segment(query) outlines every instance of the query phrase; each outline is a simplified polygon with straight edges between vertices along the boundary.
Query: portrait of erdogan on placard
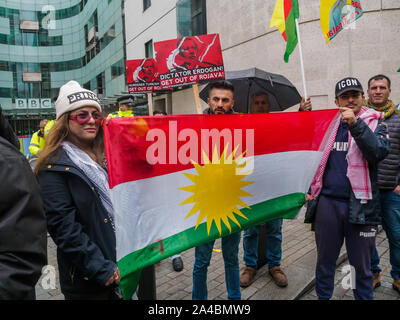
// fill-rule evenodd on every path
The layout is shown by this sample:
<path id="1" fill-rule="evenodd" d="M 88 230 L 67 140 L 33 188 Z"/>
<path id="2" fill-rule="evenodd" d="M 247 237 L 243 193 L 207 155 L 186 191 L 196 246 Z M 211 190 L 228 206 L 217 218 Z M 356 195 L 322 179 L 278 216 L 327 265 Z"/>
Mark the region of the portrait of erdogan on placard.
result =
<path id="1" fill-rule="evenodd" d="M 152 58 L 147 58 L 145 59 L 127 60 L 126 63 L 127 80 L 128 86 L 128 91 L 132 93 L 139 92 L 152 92 L 157 90 L 160 86 L 159 74 L 158 74 L 156 61 Z"/>
<path id="2" fill-rule="evenodd" d="M 208 35 L 194 36 L 157 42 L 153 45 L 156 53 L 156 59 L 159 64 L 159 73 L 162 86 L 179 86 L 183 84 L 197 83 L 203 81 L 215 79 L 224 79 L 225 77 L 219 34 L 212 34 Z"/>

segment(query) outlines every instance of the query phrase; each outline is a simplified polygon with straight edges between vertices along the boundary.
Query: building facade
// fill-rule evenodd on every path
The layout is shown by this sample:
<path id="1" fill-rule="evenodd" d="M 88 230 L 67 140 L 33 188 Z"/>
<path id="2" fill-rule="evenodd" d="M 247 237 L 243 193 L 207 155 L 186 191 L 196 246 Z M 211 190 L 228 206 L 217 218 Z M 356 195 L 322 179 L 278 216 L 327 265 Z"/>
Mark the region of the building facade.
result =
<path id="1" fill-rule="evenodd" d="M 226 71 L 240 70 L 255 67 L 270 72 L 284 75 L 295 85 L 302 96 L 303 90 L 298 45 L 290 57 L 289 63 L 285 63 L 283 59 L 286 44 L 276 27 L 270 28 L 270 23 L 276 0 L 254 0 L 250 1 L 232 0 L 131 0 L 126 2 L 126 14 L 133 18 L 126 21 L 127 59 L 143 58 L 151 50 L 147 49 L 153 42 L 177 38 L 188 35 L 219 33 L 220 37 Z M 351 75 L 359 78 L 366 92 L 368 79 L 373 75 L 383 73 L 392 79 L 392 98 L 395 103 L 400 103 L 400 75 L 397 71 L 400 67 L 400 0 L 361 0 L 364 15 L 354 23 L 350 30 L 343 30 L 328 45 L 321 30 L 320 21 L 320 0 L 300 0 L 300 32 L 302 43 L 307 91 L 312 100 L 314 109 L 334 108 L 334 86 L 338 80 Z M 169 113 L 180 114 L 195 113 L 195 105 L 192 88 L 187 88 L 170 94 L 155 96 L 155 108 L 166 109 Z M 297 110 L 297 105 L 287 110 Z"/>
<path id="2" fill-rule="evenodd" d="M 199 35 L 207 33 L 207 5 L 211 1 L 201 0 L 131 0 L 125 2 L 125 11 L 129 19 L 126 19 L 126 40 L 127 60 L 154 56 L 153 43 L 160 41 L 174 39 L 185 36 Z M 154 94 L 153 100 L 154 110 L 160 110 L 165 111 L 169 114 L 191 113 L 195 111 L 193 96 L 193 92 L 189 89 L 178 89 L 172 94 Z"/>
<path id="3" fill-rule="evenodd" d="M 44 118 L 54 119 L 55 113 L 54 104 L 61 86 L 71 80 L 76 80 L 84 87 L 97 93 L 105 109 L 112 107 L 116 97 L 126 91 L 125 66 L 124 15 L 123 0 L 51 0 L 0 0 L 0 103 L 4 112 L 18 135 L 28 135 L 37 130 L 39 121 Z"/>

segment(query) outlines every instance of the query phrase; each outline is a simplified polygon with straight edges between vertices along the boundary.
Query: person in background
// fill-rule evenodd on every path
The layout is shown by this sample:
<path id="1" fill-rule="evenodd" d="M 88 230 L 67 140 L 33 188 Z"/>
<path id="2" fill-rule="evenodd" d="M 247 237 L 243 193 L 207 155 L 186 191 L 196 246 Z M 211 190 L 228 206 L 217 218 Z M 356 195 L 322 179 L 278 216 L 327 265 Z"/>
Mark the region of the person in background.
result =
<path id="1" fill-rule="evenodd" d="M 250 104 L 250 113 L 269 113 L 271 110 L 271 105 L 268 96 L 268 94 L 262 91 L 254 93 L 251 97 Z M 312 109 L 311 99 L 309 96 L 306 101 L 304 97 L 302 97 L 299 108 L 299 111 L 311 111 Z"/>
<path id="2" fill-rule="evenodd" d="M 134 115 L 132 110 L 134 103 L 134 99 L 132 95 L 128 95 L 120 97 L 117 100 L 117 104 L 119 108 L 119 110 L 108 115 L 107 120 L 111 118 L 124 117 L 133 117 Z"/>
<path id="3" fill-rule="evenodd" d="M 286 275 L 280 267 L 282 254 L 282 230 L 283 218 L 266 222 L 266 256 L 269 272 L 275 284 L 280 287 L 285 287 L 289 284 Z M 258 255 L 259 226 L 255 226 L 243 231 L 243 245 L 244 253 L 243 258 L 245 266 L 240 277 L 240 286 L 245 288 L 249 286 L 254 282 L 257 271 Z M 254 93 L 251 97 L 250 108 L 250 113 L 269 113 L 271 108 L 270 102 L 267 93 L 262 91 Z M 302 98 L 300 105 L 299 111 L 305 111 L 312 110 L 311 100 Z"/>
<path id="4" fill-rule="evenodd" d="M 389 98 L 391 91 L 391 81 L 387 76 L 379 74 L 372 77 L 368 82 L 368 100 L 364 100 L 364 105 L 368 107 L 383 113 L 388 129 L 390 145 L 389 155 L 378 164 L 378 184 L 380 192 L 380 197 L 382 209 L 382 226 L 386 233 L 389 242 L 390 262 L 392 267 L 391 274 L 393 281 L 392 288 L 400 293 L 400 165 L 400 153 L 399 149 L 400 145 L 400 109 Z M 373 285 L 374 289 L 380 286 L 380 274 L 381 270 L 379 267 L 380 259 L 375 245 L 371 263 L 371 269 L 374 278 Z"/>
<path id="5" fill-rule="evenodd" d="M 59 270 L 61 290 L 67 300 L 98 300 L 119 299 L 119 287 L 120 275 L 116 262 L 116 245 L 113 208 L 110 197 L 107 170 L 105 162 L 103 130 L 101 125 L 103 120 L 102 111 L 98 98 L 94 93 L 81 87 L 76 81 L 70 81 L 61 87 L 56 104 L 56 121 L 47 138 L 45 148 L 41 153 L 35 168 L 43 198 L 49 234 L 57 246 L 57 258 Z"/>
<path id="6" fill-rule="evenodd" d="M 39 153 L 43 150 L 45 143 L 44 133 L 45 131 L 45 127 L 48 121 L 47 119 L 43 119 L 42 121 L 41 119 L 39 126 L 39 130 L 34 133 L 31 139 L 30 143 L 29 150 L 33 156 L 38 157 Z"/>

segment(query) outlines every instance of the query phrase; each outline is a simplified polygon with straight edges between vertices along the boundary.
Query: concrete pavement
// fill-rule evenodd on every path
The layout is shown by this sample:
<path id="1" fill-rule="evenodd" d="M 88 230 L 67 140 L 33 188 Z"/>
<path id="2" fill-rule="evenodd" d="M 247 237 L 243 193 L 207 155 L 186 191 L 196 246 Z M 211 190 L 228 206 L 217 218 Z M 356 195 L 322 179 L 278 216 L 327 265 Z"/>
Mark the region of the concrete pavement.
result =
<path id="1" fill-rule="evenodd" d="M 304 216 L 304 207 L 296 220 L 284 220 L 282 232 L 283 239 L 282 243 L 283 249 L 281 266 L 288 278 L 289 285 L 285 288 L 276 287 L 268 273 L 268 267 L 264 266 L 258 270 L 255 282 L 247 288 L 242 288 L 242 300 L 275 300 L 316 299 L 314 287 L 315 279 L 316 249 L 314 237 L 314 232 L 310 231 L 310 224 L 303 224 Z M 155 264 L 157 296 L 157 300 L 190 300 L 192 289 L 192 275 L 194 259 L 194 247 L 182 253 L 184 268 L 182 272 L 174 272 L 170 258 Z M 225 281 L 224 265 L 221 250 L 221 241 L 217 239 L 215 246 L 208 273 L 208 292 L 209 300 L 227 300 Z M 384 268 L 382 282 L 382 287 L 376 290 L 376 299 L 391 299 L 400 297 L 389 285 L 390 281 L 388 274 L 390 267 L 388 260 L 388 254 L 387 241 L 383 230 L 377 237 L 378 251 L 382 256 L 381 263 Z M 55 247 L 49 236 L 48 255 L 49 264 L 55 267 L 57 272 L 55 288 L 50 290 L 46 286 L 46 274 L 41 277 L 36 287 L 37 300 L 60 300 L 64 299 L 59 287 Z M 337 274 L 337 289 L 335 289 L 335 297 L 344 299 L 352 297 L 351 290 L 340 291 L 340 270 Z M 346 264 L 347 255 L 343 247 L 337 265 Z M 239 256 L 241 270 L 244 266 L 243 261 L 243 248 L 241 240 Z"/>
<path id="2" fill-rule="evenodd" d="M 376 238 L 376 242 L 378 253 L 380 257 L 380 268 L 382 269 L 381 276 L 381 286 L 374 290 L 374 300 L 400 300 L 400 294 L 393 290 L 392 285 L 393 280 L 390 275 L 391 266 L 389 260 L 389 248 L 387 239 L 384 231 L 381 229 Z M 333 293 L 332 300 L 354 300 L 352 289 L 345 287 L 348 282 L 345 278 L 348 272 L 341 273 L 342 269 L 349 265 L 349 261 L 347 259 L 341 263 L 337 269 L 335 275 L 335 288 Z M 303 300 L 316 300 L 317 296 L 314 287 L 310 290 L 299 299 Z M 344 282 L 345 286 L 342 286 Z"/>

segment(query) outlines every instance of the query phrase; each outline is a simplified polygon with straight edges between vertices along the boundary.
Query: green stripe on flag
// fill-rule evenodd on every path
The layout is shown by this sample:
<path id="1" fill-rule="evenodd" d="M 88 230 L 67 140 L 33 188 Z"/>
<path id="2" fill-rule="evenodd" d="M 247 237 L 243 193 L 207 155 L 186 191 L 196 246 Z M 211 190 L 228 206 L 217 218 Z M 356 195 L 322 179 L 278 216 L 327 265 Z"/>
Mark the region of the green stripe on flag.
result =
<path id="1" fill-rule="evenodd" d="M 135 251 L 118 261 L 118 266 L 121 276 L 120 288 L 124 299 L 130 299 L 135 291 L 140 278 L 140 272 L 142 268 L 151 265 L 168 257 L 204 243 L 229 235 L 231 231 L 221 222 L 222 236 L 213 222 L 209 236 L 207 233 L 207 223 L 203 222 L 195 231 L 195 227 L 191 228 L 167 238 L 163 239 L 162 245 L 158 242 L 150 245 L 145 248 Z M 249 209 L 244 208 L 240 211 L 249 219 L 247 220 L 237 215 L 235 215 L 241 226 L 241 228 L 232 221 L 229 220 L 232 229 L 232 233 L 279 218 L 293 219 L 305 203 L 305 193 L 294 193 L 256 204 Z"/>
<path id="2" fill-rule="evenodd" d="M 297 45 L 298 41 L 295 18 L 296 20 L 299 16 L 299 12 L 297 0 L 293 0 L 292 3 L 293 8 L 289 14 L 285 24 L 286 26 L 285 32 L 286 32 L 287 37 L 287 41 L 286 50 L 284 56 L 284 60 L 286 63 L 289 61 L 289 57 L 294 50 Z"/>

